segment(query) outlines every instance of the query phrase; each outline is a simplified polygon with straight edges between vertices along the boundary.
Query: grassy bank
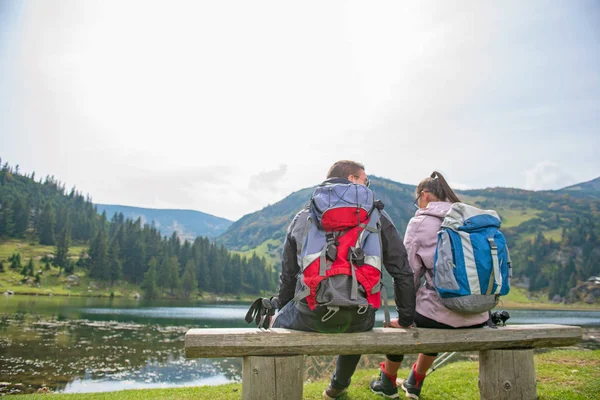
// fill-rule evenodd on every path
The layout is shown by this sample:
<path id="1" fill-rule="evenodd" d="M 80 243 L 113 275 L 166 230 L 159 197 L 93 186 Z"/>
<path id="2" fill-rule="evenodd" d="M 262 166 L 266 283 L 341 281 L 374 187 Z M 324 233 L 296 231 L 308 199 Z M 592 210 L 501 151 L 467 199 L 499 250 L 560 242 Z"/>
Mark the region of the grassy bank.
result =
<path id="1" fill-rule="evenodd" d="M 600 398 L 600 350 L 591 351 L 569 350 L 558 350 L 535 355 L 536 372 L 539 400 L 579 400 Z M 62 400 L 130 400 L 153 399 L 188 399 L 209 398 L 213 400 L 237 399 L 241 398 L 241 383 L 209 387 L 194 387 L 171 389 L 132 390 L 106 393 L 86 394 L 52 394 L 51 399 Z M 478 399 L 478 362 L 462 361 L 447 365 L 428 378 L 423 390 L 421 398 L 425 400 L 466 399 Z M 368 389 L 369 382 L 378 374 L 378 370 L 358 370 L 347 395 L 341 399 L 371 399 L 376 398 Z M 304 399 L 321 399 L 321 393 L 327 384 L 326 380 L 310 382 L 304 384 Z M 17 399 L 45 399 L 48 395 L 24 395 L 13 397 Z M 407 376 L 409 370 L 405 368 L 399 372 L 399 377 Z"/>
<path id="2" fill-rule="evenodd" d="M 513 286 L 508 295 L 501 298 L 498 308 L 521 309 L 541 309 L 564 310 L 600 310 L 600 302 L 598 301 L 593 304 L 587 304 L 583 302 L 577 302 L 572 304 L 554 303 L 550 302 L 547 298 L 547 293 L 542 291 L 537 293 L 531 293 L 523 288 Z"/>
<path id="3" fill-rule="evenodd" d="M 0 272 L 0 294 L 9 290 L 18 295 L 39 295 L 97 297 L 120 297 L 133 298 L 143 294 L 143 290 L 137 285 L 122 281 L 116 282 L 112 285 L 89 278 L 86 271 L 76 268 L 74 273 L 79 279 L 70 281 L 64 271 L 59 274 L 59 268 L 52 266 L 47 271 L 44 264 L 40 259 L 45 256 L 52 255 L 55 250 L 55 246 L 47 246 L 16 239 L 9 239 L 0 243 L 0 260 L 3 264 L 5 272 Z M 33 282 L 22 282 L 24 278 L 20 269 L 11 269 L 8 260 L 14 253 L 19 253 L 21 257 L 21 263 L 24 267 L 32 258 L 35 272 L 39 271 L 40 279 L 39 287 Z M 211 302 L 245 301 L 251 303 L 258 295 L 219 294 L 203 292 L 190 299 Z M 68 255 L 75 262 L 83 251 L 87 251 L 87 245 L 70 246 Z M 160 297 L 166 299 L 173 299 L 166 290 Z"/>

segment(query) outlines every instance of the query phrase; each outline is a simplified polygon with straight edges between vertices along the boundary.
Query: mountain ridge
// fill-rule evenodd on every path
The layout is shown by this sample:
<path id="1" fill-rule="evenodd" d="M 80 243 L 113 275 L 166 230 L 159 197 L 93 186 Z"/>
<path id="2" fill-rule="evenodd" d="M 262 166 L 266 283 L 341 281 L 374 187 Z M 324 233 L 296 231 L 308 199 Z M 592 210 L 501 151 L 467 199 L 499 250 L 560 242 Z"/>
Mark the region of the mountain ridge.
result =
<path id="1" fill-rule="evenodd" d="M 199 236 L 203 236 L 213 238 L 223 233 L 234 222 L 227 219 L 209 214 L 201 211 L 185 209 L 163 209 L 128 206 L 113 204 L 100 204 L 96 203 L 95 205 L 99 214 L 105 211 L 109 220 L 116 213 L 123 213 L 124 217 L 134 220 L 141 218 L 143 224 L 150 224 L 154 223 L 155 227 L 164 235 L 169 236 L 175 231 L 182 239 L 193 240 Z"/>
<path id="2" fill-rule="evenodd" d="M 561 191 L 576 192 L 583 193 L 589 195 L 593 195 L 596 197 L 600 197 L 600 177 L 587 181 L 565 187 L 558 190 Z"/>
<path id="3" fill-rule="evenodd" d="M 461 190 L 455 191 L 462 201 L 483 209 L 495 209 L 502 219 L 502 230 L 507 238 L 514 264 L 515 277 L 529 278 L 529 289 L 534 291 L 550 287 L 551 295 L 566 296 L 570 288 L 594 275 L 600 274 L 600 199 L 593 195 L 582 196 L 576 191 L 565 190 L 547 191 L 533 191 L 522 189 L 497 187 L 481 189 Z M 234 223 L 215 240 L 232 250 L 248 254 L 255 252 L 260 256 L 265 256 L 277 266 L 281 260 L 281 254 L 288 226 L 297 212 L 307 205 L 315 186 L 297 191 L 279 201 L 260 210 L 246 215 Z M 384 203 L 386 211 L 402 236 L 409 221 L 414 215 L 415 186 L 396 182 L 389 179 L 371 176 L 371 187 L 376 197 Z"/>

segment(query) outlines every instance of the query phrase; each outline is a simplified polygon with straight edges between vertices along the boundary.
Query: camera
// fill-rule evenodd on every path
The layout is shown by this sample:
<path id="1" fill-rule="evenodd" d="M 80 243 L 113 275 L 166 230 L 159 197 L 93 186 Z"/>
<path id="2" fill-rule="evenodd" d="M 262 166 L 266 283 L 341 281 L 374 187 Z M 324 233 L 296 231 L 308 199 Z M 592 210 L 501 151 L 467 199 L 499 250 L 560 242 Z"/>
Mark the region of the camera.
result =
<path id="1" fill-rule="evenodd" d="M 501 326 L 505 326 L 507 321 L 510 317 L 509 313 L 505 310 L 500 310 L 502 311 L 495 311 L 490 314 L 490 317 L 491 321 L 494 325 Z"/>

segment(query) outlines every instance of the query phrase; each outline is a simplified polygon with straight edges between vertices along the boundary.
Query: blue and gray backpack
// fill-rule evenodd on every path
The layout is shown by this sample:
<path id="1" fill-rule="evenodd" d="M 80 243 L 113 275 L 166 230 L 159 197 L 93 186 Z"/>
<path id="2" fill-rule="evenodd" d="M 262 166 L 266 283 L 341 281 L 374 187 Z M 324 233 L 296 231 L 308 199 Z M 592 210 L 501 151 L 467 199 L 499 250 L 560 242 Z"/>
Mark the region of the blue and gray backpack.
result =
<path id="1" fill-rule="evenodd" d="M 500 296 L 508 294 L 510 287 L 510 280 L 512 273 L 510 256 L 504 235 L 499 230 L 501 223 L 497 213 L 492 210 L 484 210 L 462 203 L 454 203 L 444 218 L 439 232 L 434 262 L 434 285 L 442 302 L 446 307 L 459 313 L 474 314 L 489 311 L 497 305 Z"/>

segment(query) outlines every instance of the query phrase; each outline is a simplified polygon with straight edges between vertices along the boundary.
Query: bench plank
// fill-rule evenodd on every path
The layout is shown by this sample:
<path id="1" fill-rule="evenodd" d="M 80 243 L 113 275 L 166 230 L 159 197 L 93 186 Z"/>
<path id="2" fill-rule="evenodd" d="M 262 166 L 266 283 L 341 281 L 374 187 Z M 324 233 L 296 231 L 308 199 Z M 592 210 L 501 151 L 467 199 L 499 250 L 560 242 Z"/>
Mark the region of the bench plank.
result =
<path id="1" fill-rule="evenodd" d="M 422 352 L 467 351 L 476 351 L 498 349 L 553 347 L 573 345 L 581 341 L 582 333 L 581 327 L 547 324 L 537 325 L 510 325 L 494 329 L 488 328 L 447 330 L 414 328 L 408 329 L 376 328 L 368 332 L 331 334 L 295 331 L 277 328 L 266 331 L 250 328 L 189 329 L 185 337 L 185 353 L 187 358 L 205 358 L 259 356 L 304 355 L 371 354 L 412 354 Z"/>

